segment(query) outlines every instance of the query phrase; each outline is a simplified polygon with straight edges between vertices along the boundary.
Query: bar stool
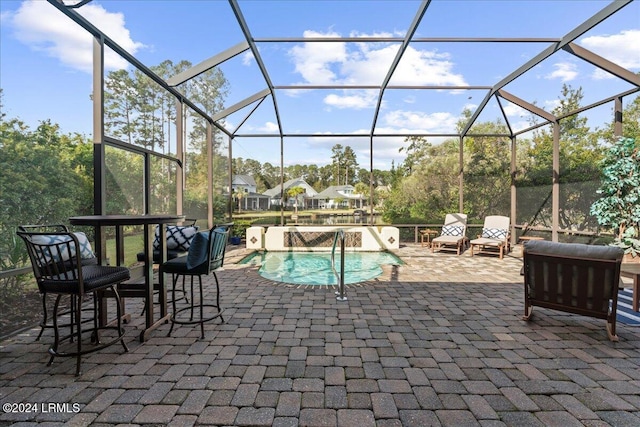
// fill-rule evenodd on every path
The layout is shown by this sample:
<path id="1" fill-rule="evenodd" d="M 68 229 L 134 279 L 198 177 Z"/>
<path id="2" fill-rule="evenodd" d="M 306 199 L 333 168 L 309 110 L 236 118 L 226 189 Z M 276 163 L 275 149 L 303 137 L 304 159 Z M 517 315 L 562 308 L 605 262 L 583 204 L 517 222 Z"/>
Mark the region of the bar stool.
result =
<path id="1" fill-rule="evenodd" d="M 219 282 L 215 271 L 223 266 L 225 252 L 230 232 L 228 227 L 215 227 L 208 231 L 197 233 L 193 239 L 187 255 L 170 260 L 161 265 L 159 274 L 172 273 L 172 302 L 173 312 L 170 319 L 172 323 L 168 336 L 172 333 L 175 324 L 200 324 L 201 338 L 204 339 L 204 323 L 219 317 L 224 323 L 220 301 Z M 184 288 L 185 276 L 190 276 L 190 297 L 187 305 L 178 309 L 176 305 L 177 300 L 175 295 L 179 278 L 182 277 L 182 287 Z M 215 303 L 205 303 L 202 281 L 202 275 L 213 273 L 216 286 Z M 194 293 L 194 276 L 198 276 L 198 299 Z M 205 317 L 204 311 L 206 307 L 214 309 L 214 313 Z"/>
<path id="2" fill-rule="evenodd" d="M 50 294 L 56 295 L 52 317 L 52 325 L 54 332 L 54 341 L 48 352 L 51 356 L 47 366 L 52 364 L 54 357 L 76 357 L 76 377 L 80 374 L 82 355 L 97 351 L 120 341 L 125 351 L 129 351 L 124 341 L 124 330 L 121 323 L 121 302 L 116 286 L 130 278 L 130 271 L 125 267 L 102 266 L 94 263 L 87 265 L 83 264 L 83 258 L 88 259 L 93 253 L 83 233 L 71 233 L 67 231 L 49 232 L 18 231 L 18 235 L 25 241 L 39 290 L 43 295 Z M 115 297 L 117 314 L 116 325 L 99 325 L 97 309 L 98 301 L 106 290 L 110 290 Z M 61 337 L 58 322 L 60 301 L 64 295 L 70 295 L 74 301 L 72 322 L 74 326 L 68 335 Z M 82 305 L 85 295 L 93 295 L 93 326 L 82 330 Z M 63 341 L 76 339 L 76 350 L 62 351 L 59 346 Z M 100 332 L 105 330 L 115 330 L 115 336 L 106 342 L 100 342 Z M 92 342 L 97 345 L 83 349 L 82 335 L 90 332 Z"/>

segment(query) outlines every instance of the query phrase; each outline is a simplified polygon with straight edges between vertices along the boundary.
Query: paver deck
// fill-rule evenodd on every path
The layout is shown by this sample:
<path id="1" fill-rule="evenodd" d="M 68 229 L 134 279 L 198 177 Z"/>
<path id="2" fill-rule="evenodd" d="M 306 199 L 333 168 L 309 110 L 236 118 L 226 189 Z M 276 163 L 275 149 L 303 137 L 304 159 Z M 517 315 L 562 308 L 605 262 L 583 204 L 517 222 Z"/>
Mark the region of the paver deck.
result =
<path id="1" fill-rule="evenodd" d="M 35 404 L 39 412 L 0 412 L 0 425 L 31 425 L 38 421 L 50 425 L 116 425 L 371 426 L 640 426 L 640 328 L 618 323 L 619 342 L 613 344 L 607 338 L 604 321 L 537 308 L 530 323 L 522 321 L 523 295 L 521 260 L 515 252 L 501 260 L 492 256 L 430 252 L 419 245 L 406 245 L 397 252 L 407 264 L 387 269 L 378 279 L 347 288 L 348 302 L 336 302 L 333 287 L 294 287 L 265 280 L 258 275 L 256 267 L 235 264 L 244 251 L 232 250 L 219 274 L 226 323 L 205 324 L 206 339 L 200 340 L 198 327 L 176 325 L 172 337 L 166 337 L 170 325 L 162 325 L 144 345 L 137 341 L 138 329 L 143 323 L 138 302 L 129 301 L 133 322 L 127 326 L 128 354 L 118 344 L 83 358 L 83 375 L 75 377 L 73 359 L 56 358 L 52 366 L 46 367 L 50 330 L 36 343 L 37 328 L 0 343 L 0 402 Z"/>

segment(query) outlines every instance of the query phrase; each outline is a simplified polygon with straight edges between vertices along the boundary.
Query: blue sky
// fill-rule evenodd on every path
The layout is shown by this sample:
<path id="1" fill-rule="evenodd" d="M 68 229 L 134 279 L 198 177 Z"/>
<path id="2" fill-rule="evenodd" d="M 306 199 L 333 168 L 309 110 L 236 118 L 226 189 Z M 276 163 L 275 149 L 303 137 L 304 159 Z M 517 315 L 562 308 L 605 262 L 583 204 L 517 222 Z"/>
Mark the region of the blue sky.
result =
<path id="1" fill-rule="evenodd" d="M 91 38 L 78 26 L 44 0 L 26 1 L 0 0 L 0 86 L 4 91 L 4 108 L 9 117 L 18 117 L 34 128 L 39 120 L 48 119 L 61 125 L 63 131 L 91 135 Z M 228 1 L 95 0 L 77 10 L 146 65 L 155 65 L 166 59 L 191 61 L 194 65 L 244 40 Z M 254 38 L 357 36 L 403 37 L 421 4 L 414 0 L 269 1 L 239 0 L 240 7 Z M 433 0 L 418 28 L 415 37 L 507 37 L 560 38 L 606 6 L 609 1 L 591 0 L 524 1 Z M 294 137 L 285 139 L 285 163 L 329 163 L 333 144 L 352 145 L 362 167 L 369 167 L 369 138 L 329 136 L 333 133 L 358 134 L 370 132 L 379 90 L 277 90 L 276 97 L 285 133 L 309 133 L 318 137 Z M 492 86 L 547 47 L 549 43 L 424 43 L 411 43 L 391 80 L 391 84 L 404 85 Z M 398 48 L 398 43 L 258 43 L 259 52 L 275 85 L 380 84 Z M 451 133 L 464 107 L 474 109 L 485 96 L 486 90 L 386 90 L 376 125 L 376 133 Z M 550 111 L 557 103 L 563 83 L 583 88 L 585 105 L 632 87 L 561 50 L 504 88 L 511 93 Z M 640 71 L 640 3 L 636 1 L 577 39 L 576 43 L 634 72 Z M 232 88 L 226 103 L 227 107 L 267 87 L 252 56 L 244 53 L 220 65 Z M 234 156 L 280 164 L 280 138 L 236 139 L 233 146 Z M 239 129 L 239 134 L 273 133 L 277 128 L 271 100 L 266 100 Z M 404 158 L 398 151 L 405 137 L 377 137 L 374 141 L 374 167 L 385 169 Z M 530 116 L 512 104 L 503 103 L 515 129 L 524 128 Z M 587 114 L 592 128 L 611 120 L 609 104 Z M 246 110 L 228 117 L 226 125 L 231 131 L 245 118 Z M 498 105 L 490 105 L 479 119 L 492 120 L 499 118 Z M 128 66 L 120 58 L 108 56 L 107 67 L 111 70 Z"/>

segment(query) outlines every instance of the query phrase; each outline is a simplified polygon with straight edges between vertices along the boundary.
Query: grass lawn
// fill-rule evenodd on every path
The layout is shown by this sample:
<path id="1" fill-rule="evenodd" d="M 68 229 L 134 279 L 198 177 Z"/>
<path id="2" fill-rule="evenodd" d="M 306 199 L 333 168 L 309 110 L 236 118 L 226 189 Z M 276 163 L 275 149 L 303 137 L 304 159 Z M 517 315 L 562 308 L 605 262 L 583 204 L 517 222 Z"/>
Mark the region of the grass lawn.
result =
<path id="1" fill-rule="evenodd" d="M 125 264 L 126 266 L 130 266 L 137 262 L 137 253 L 142 252 L 143 250 L 143 236 L 141 232 L 140 234 L 130 235 L 126 235 L 124 238 Z M 109 257 L 111 265 L 115 265 L 116 254 L 115 243 L 115 239 L 108 239 L 106 243 L 107 249 L 107 256 Z"/>

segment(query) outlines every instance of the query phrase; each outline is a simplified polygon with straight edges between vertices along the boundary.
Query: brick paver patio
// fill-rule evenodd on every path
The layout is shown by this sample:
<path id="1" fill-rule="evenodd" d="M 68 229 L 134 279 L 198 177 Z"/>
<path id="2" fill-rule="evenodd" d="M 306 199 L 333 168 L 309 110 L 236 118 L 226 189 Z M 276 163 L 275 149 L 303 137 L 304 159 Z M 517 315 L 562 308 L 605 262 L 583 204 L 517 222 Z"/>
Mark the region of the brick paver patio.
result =
<path id="1" fill-rule="evenodd" d="M 265 426 L 582 426 L 640 426 L 640 329 L 618 322 L 619 343 L 608 342 L 604 321 L 536 308 L 532 322 L 522 322 L 523 292 L 517 251 L 500 261 L 497 257 L 432 253 L 418 245 L 407 245 L 398 252 L 407 265 L 387 269 L 379 279 L 347 288 L 348 302 L 337 302 L 331 287 L 292 287 L 261 279 L 255 267 L 233 263 L 242 257 L 243 250 L 230 251 L 224 270 L 219 272 L 226 323 L 207 323 L 205 340 L 199 340 L 199 328 L 177 325 L 171 337 L 166 337 L 170 325 L 164 325 L 144 344 L 137 342 L 141 305 L 129 306 L 134 321 L 127 326 L 128 354 L 118 344 L 83 358 L 83 375 L 74 377 L 74 359 L 57 358 L 51 367 L 46 367 L 50 330 L 36 343 L 37 328 L 0 343 L 0 402 L 34 404 L 38 412 L 0 413 L 0 425 L 46 423 L 50 425 L 222 425 Z"/>

